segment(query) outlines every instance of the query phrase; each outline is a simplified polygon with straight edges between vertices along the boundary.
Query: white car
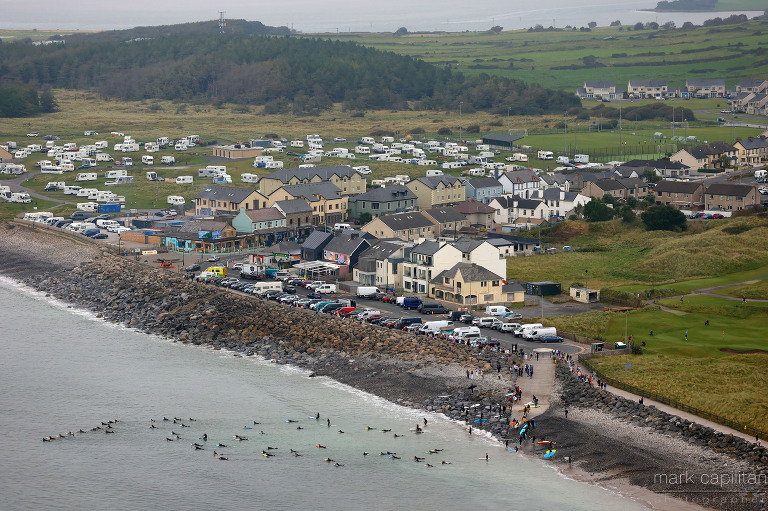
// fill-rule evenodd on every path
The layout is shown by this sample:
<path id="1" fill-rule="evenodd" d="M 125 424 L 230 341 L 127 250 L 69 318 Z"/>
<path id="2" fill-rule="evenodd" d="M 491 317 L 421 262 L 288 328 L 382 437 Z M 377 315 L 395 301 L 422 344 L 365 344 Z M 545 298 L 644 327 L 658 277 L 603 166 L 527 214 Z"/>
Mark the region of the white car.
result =
<path id="1" fill-rule="evenodd" d="M 131 231 L 132 229 L 128 227 L 120 226 L 118 226 L 113 232 L 117 233 L 118 235 L 122 233 L 122 232 Z"/>
<path id="2" fill-rule="evenodd" d="M 27 137 L 38 137 L 39 135 L 39 133 L 37 132 L 31 132 L 26 134 Z"/>
<path id="3" fill-rule="evenodd" d="M 346 139 L 342 137 L 335 137 L 334 140 L 334 142 L 346 142 Z"/>

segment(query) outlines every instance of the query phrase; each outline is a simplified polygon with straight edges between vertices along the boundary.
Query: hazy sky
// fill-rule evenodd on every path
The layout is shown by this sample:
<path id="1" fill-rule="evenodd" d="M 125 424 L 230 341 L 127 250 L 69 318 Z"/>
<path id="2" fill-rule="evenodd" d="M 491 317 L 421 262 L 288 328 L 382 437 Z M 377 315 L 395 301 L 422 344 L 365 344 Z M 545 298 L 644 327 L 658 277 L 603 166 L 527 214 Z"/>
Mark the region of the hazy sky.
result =
<path id="1" fill-rule="evenodd" d="M 403 25 L 410 30 L 441 30 L 454 31 L 487 29 L 494 25 L 500 25 L 507 29 L 526 28 L 539 23 L 545 26 L 585 26 L 590 20 L 604 26 L 617 19 L 626 24 L 642 21 L 675 21 L 679 25 L 688 20 L 697 23 L 717 15 L 712 13 L 694 14 L 660 14 L 636 10 L 654 8 L 658 0 L 539 0 L 532 2 L 517 0 L 485 0 L 478 2 L 451 0 L 391 0 L 384 2 L 364 2 L 349 0 L 284 0 L 277 2 L 258 2 L 243 0 L 226 0 L 215 2 L 208 0 L 100 0 L 37 0 L 28 3 L 15 0 L 0 0 L 0 27 L 4 28 L 82 30 L 129 28 L 144 25 L 159 25 L 218 19 L 220 11 L 225 11 L 225 18 L 258 21 L 275 26 L 287 26 L 305 32 L 366 31 L 394 31 Z"/>

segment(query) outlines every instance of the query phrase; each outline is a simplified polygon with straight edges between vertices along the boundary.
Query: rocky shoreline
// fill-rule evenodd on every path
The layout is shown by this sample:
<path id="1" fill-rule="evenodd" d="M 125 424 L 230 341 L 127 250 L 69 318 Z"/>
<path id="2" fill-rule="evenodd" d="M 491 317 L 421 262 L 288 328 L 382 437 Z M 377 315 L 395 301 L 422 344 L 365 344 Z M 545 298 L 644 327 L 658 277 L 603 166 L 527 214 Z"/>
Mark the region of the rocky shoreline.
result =
<path id="1" fill-rule="evenodd" d="M 72 305 L 92 310 L 105 319 L 183 342 L 230 350 L 241 356 L 260 356 L 277 363 L 294 365 L 401 404 L 441 413 L 460 422 L 470 421 L 482 412 L 489 421 L 471 425 L 487 430 L 499 440 L 517 440 L 517 430 L 510 429 L 505 419 L 514 413 L 511 407 L 501 408 L 517 379 L 507 376 L 507 368 L 516 360 L 503 354 L 474 349 L 291 308 L 184 279 L 181 275 L 147 266 L 90 245 L 84 247 L 52 234 L 21 227 L 0 227 L 9 242 L 0 247 L 2 272 Z M 556 442 L 563 472 L 572 470 L 567 460 L 588 473 L 599 474 L 591 480 L 600 484 L 621 479 L 656 492 L 717 509 L 740 510 L 767 509 L 766 487 L 740 481 L 717 486 L 701 481 L 704 474 L 768 474 L 768 452 L 738 438 L 730 437 L 581 383 L 562 363 L 557 365 L 556 394 L 548 411 L 536 418 L 535 436 Z M 472 380 L 474 389 L 469 389 L 466 370 L 487 370 L 493 377 Z M 534 453 L 541 448 L 529 440 L 522 445 L 523 452 Z M 698 482 L 678 481 L 675 474 L 695 474 Z"/>

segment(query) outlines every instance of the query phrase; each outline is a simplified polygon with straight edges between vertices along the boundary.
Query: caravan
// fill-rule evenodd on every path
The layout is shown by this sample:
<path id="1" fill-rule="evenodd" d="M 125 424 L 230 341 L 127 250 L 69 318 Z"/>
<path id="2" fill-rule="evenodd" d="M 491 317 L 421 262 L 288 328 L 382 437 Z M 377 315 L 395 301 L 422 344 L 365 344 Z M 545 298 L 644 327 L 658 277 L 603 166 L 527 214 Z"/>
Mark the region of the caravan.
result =
<path id="1" fill-rule="evenodd" d="M 193 182 L 193 176 L 178 176 L 175 181 L 176 184 L 192 184 Z"/>
<path id="2" fill-rule="evenodd" d="M 78 173 L 76 176 L 75 180 L 78 181 L 96 181 L 98 178 L 97 173 Z"/>
<path id="3" fill-rule="evenodd" d="M 143 155 L 141 159 L 143 165 L 154 165 L 154 157 L 150 155 Z"/>
<path id="4" fill-rule="evenodd" d="M 181 196 L 176 196 L 170 195 L 172 196 L 167 196 L 167 203 L 171 205 L 184 205 L 185 203 L 185 198 Z"/>
<path id="5" fill-rule="evenodd" d="M 554 155 L 552 151 L 539 150 L 537 154 L 538 159 L 541 160 L 552 160 L 554 159 Z"/>

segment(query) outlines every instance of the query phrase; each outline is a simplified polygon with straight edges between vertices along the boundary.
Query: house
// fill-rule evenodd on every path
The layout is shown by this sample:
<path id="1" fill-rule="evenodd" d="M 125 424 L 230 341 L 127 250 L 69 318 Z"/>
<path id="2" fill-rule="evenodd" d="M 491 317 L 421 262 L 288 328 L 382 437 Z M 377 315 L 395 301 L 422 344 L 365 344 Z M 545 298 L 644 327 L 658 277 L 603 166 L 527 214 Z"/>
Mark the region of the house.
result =
<path id="1" fill-rule="evenodd" d="M 459 231 L 470 225 L 465 216 L 459 212 L 453 207 L 446 207 L 442 208 L 433 208 L 421 211 L 423 214 L 435 224 L 435 236 L 450 236 L 454 237 L 458 235 Z"/>
<path id="2" fill-rule="evenodd" d="M 13 155 L 6 149 L 4 147 L 0 147 L 0 163 L 7 163 L 11 161 L 13 159 Z"/>
<path id="3" fill-rule="evenodd" d="M 704 193 L 705 209 L 710 210 L 737 211 L 760 204 L 760 195 L 756 186 L 750 185 L 726 183 L 712 183 L 706 189 Z"/>
<path id="4" fill-rule="evenodd" d="M 457 178 L 449 175 L 442 175 L 431 177 L 422 177 L 408 182 L 405 186 L 417 196 L 417 206 L 421 209 L 428 209 L 433 207 L 457 203 L 465 199 L 465 187 L 463 182 Z"/>
<path id="5" fill-rule="evenodd" d="M 283 186 L 272 192 L 267 198 L 267 203 L 269 207 L 280 201 L 284 201 L 301 198 L 308 202 L 312 209 L 313 218 L 312 223 L 316 225 L 331 225 L 345 221 L 347 217 L 348 197 L 341 194 L 341 190 L 335 185 L 328 181 L 314 183 Z"/>
<path id="6" fill-rule="evenodd" d="M 656 175 L 663 177 L 682 177 L 690 175 L 690 167 L 679 161 L 672 161 L 666 158 L 655 160 L 641 160 L 637 159 L 631 160 L 615 168 L 614 172 L 624 177 L 643 177 L 645 171 L 649 170 L 653 171 Z M 625 172 L 625 170 L 633 170 L 635 175 Z"/>
<path id="7" fill-rule="evenodd" d="M 266 197 L 281 187 L 293 185 L 329 182 L 338 187 L 341 195 L 352 195 L 366 192 L 366 181 L 364 176 L 349 166 L 344 165 L 340 166 L 285 168 L 284 168 L 262 177 L 259 181 L 260 192 Z"/>
<path id="8" fill-rule="evenodd" d="M 503 194 L 503 188 L 501 184 L 497 179 L 490 177 L 481 177 L 479 178 L 465 179 L 464 182 L 466 190 L 466 198 L 473 198 L 485 204 L 489 203 L 491 198 Z"/>
<path id="9" fill-rule="evenodd" d="M 370 222 L 362 227 L 362 230 L 378 238 L 386 239 L 389 238 L 395 238 L 407 241 L 415 240 L 421 238 L 433 238 L 437 236 L 439 228 L 436 221 L 419 211 L 411 211 L 413 212 L 398 213 L 390 215 L 385 215 L 375 218 Z"/>
<path id="10" fill-rule="evenodd" d="M 448 269 L 461 262 L 468 263 L 473 263 L 497 275 L 506 275 L 506 258 L 501 256 L 497 248 L 484 240 L 462 240 L 456 242 L 434 241 L 424 241 L 414 246 L 403 263 L 403 287 L 406 292 L 434 295 L 431 289 L 431 280 L 441 272 Z"/>
<path id="11" fill-rule="evenodd" d="M 515 142 L 523 138 L 523 136 L 517 135 L 513 135 L 506 133 L 492 133 L 482 137 L 483 144 L 488 145 L 490 150 L 509 151 L 513 150 Z"/>
<path id="12" fill-rule="evenodd" d="M 200 220 L 189 220 L 180 225 L 169 227 L 163 237 L 162 244 L 167 247 L 179 251 L 213 252 L 226 251 L 236 251 L 256 248 L 256 243 L 254 235 L 250 233 L 239 233 L 230 223 L 218 221 Z"/>
<path id="13" fill-rule="evenodd" d="M 734 147 L 736 150 L 736 157 L 739 164 L 744 165 L 746 164 L 751 165 L 758 164 L 768 160 L 768 138 L 762 136 L 757 138 L 749 138 L 746 140 L 739 140 L 734 143 Z"/>
<path id="14" fill-rule="evenodd" d="M 631 196 L 641 199 L 647 196 L 648 190 L 647 185 L 642 179 L 636 178 L 618 178 L 614 179 L 603 179 L 595 181 L 587 181 L 582 194 L 589 197 L 600 198 L 607 194 L 612 196 L 617 199 L 624 200 Z"/>
<path id="15" fill-rule="evenodd" d="M 571 178 L 559 172 L 555 172 L 553 173 L 543 173 L 538 175 L 540 182 L 539 189 L 541 190 L 551 188 L 558 188 L 566 192 L 570 191 L 571 182 Z"/>
<path id="16" fill-rule="evenodd" d="M 286 220 L 286 227 L 295 234 L 297 238 L 302 238 L 310 233 L 313 229 L 313 210 L 311 205 L 303 198 L 298 198 L 281 201 L 275 201 L 272 206 L 282 212 Z"/>
<path id="17" fill-rule="evenodd" d="M 768 88 L 768 80 L 756 79 L 758 80 L 742 80 L 737 83 L 735 89 L 736 93 L 760 93 L 765 92 Z"/>
<path id="18" fill-rule="evenodd" d="M 238 144 L 236 145 L 218 145 L 213 148 L 213 156 L 229 159 L 252 158 L 263 155 L 263 148 L 259 147 L 251 147 Z"/>
<path id="19" fill-rule="evenodd" d="M 493 224 L 493 216 L 495 212 L 494 208 L 475 199 L 467 199 L 454 206 L 454 209 L 465 216 L 470 227 L 481 229 L 490 230 Z"/>
<path id="20" fill-rule="evenodd" d="M 380 241 L 362 252 L 358 258 L 358 262 L 353 271 L 353 279 L 362 286 L 374 286 L 392 291 L 402 287 L 402 276 L 401 265 L 404 260 L 405 245 L 388 241 Z"/>
<path id="21" fill-rule="evenodd" d="M 275 232 L 278 230 L 284 231 L 286 226 L 286 218 L 282 211 L 274 207 L 255 210 L 249 210 L 241 209 L 239 214 L 232 220 L 232 226 L 239 232 L 243 232 L 252 233 L 256 231 L 270 231 Z"/>
<path id="22" fill-rule="evenodd" d="M 517 256 L 522 255 L 529 256 L 534 254 L 539 245 L 537 239 L 509 234 L 501 234 L 485 240 L 497 247 L 502 255 L 506 257 L 513 255 Z M 508 248 L 508 244 L 514 245 L 514 248 Z"/>
<path id="23" fill-rule="evenodd" d="M 339 277 L 343 277 L 351 273 L 352 269 L 358 262 L 359 255 L 376 242 L 376 237 L 366 232 L 362 232 L 357 230 L 345 229 L 335 234 L 335 235 L 325 246 L 323 250 L 323 260 L 327 261 L 340 265 L 338 272 Z"/>
<path id="24" fill-rule="evenodd" d="M 517 283 L 510 283 L 502 285 L 502 291 L 506 296 L 505 302 L 510 303 L 520 303 L 524 302 L 525 288 L 521 285 Z"/>
<path id="25" fill-rule="evenodd" d="M 725 79 L 687 79 L 685 86 L 685 92 L 688 92 L 689 97 L 704 98 L 714 98 L 723 97 L 726 92 Z"/>
<path id="26" fill-rule="evenodd" d="M 544 211 L 548 212 L 550 218 L 554 217 L 565 218 L 572 214 L 577 207 L 581 208 L 591 200 L 590 197 L 574 192 L 567 192 L 563 191 L 558 188 L 551 188 L 544 190 L 539 190 L 536 194 L 532 196 L 532 200 L 539 200 L 543 202 L 545 207 Z"/>
<path id="27" fill-rule="evenodd" d="M 486 238 L 485 241 L 498 249 L 500 257 L 512 257 L 516 256 L 516 249 L 518 245 L 514 240 L 503 237 L 497 237 L 493 238 Z"/>
<path id="28" fill-rule="evenodd" d="M 691 148 L 681 150 L 671 156 L 670 160 L 674 162 L 679 162 L 695 171 L 705 168 L 719 168 L 732 163 L 736 160 L 738 151 L 735 147 L 729 144 L 721 142 L 717 142 L 706 145 L 701 145 Z"/>
<path id="29" fill-rule="evenodd" d="M 505 276 L 498 275 L 476 264 L 460 262 L 436 275 L 430 282 L 430 295 L 440 300 L 457 303 L 462 305 L 479 306 L 504 303 L 507 295 L 502 290 L 505 280 Z"/>
<path id="30" fill-rule="evenodd" d="M 502 225 L 514 223 L 520 217 L 528 218 L 547 219 L 551 216 L 548 208 L 543 200 L 521 198 L 513 195 L 505 195 L 493 199 L 489 205 L 495 210 L 494 217 L 494 222 Z"/>
<path id="31" fill-rule="evenodd" d="M 629 80 L 627 88 L 627 91 L 630 97 L 637 98 L 645 98 L 666 97 L 668 94 L 668 85 L 666 80 L 650 79 L 652 80 Z"/>
<path id="32" fill-rule="evenodd" d="M 610 100 L 624 97 L 624 92 L 616 87 L 615 81 L 588 81 L 590 80 L 584 82 L 584 87 L 578 89 L 577 94 L 581 99 Z"/>
<path id="33" fill-rule="evenodd" d="M 271 253 L 272 260 L 277 263 L 282 267 L 286 267 L 300 261 L 301 259 L 301 245 L 287 239 L 269 247 L 271 248 L 266 250 Z"/>
<path id="34" fill-rule="evenodd" d="M 267 200 L 262 194 L 255 190 L 213 185 L 208 186 L 195 197 L 195 215 L 199 216 L 230 215 L 234 216 L 242 209 L 259 209 L 267 206 Z"/>
<path id="35" fill-rule="evenodd" d="M 688 182 L 664 180 L 656 184 L 654 190 L 656 205 L 669 205 L 681 209 L 701 209 L 704 205 L 704 183 L 688 181 Z"/>
<path id="36" fill-rule="evenodd" d="M 571 178 L 571 185 L 570 189 L 574 191 L 578 191 L 583 193 L 584 188 L 587 182 L 605 179 L 612 179 L 618 176 L 611 170 L 606 171 L 592 172 L 585 170 L 580 170 L 574 173 Z"/>
<path id="37" fill-rule="evenodd" d="M 519 196 L 523 198 L 528 198 L 532 192 L 540 188 L 540 180 L 536 173 L 530 170 L 521 170 L 503 173 L 498 179 L 502 186 L 504 195 L 510 194 Z"/>
<path id="38" fill-rule="evenodd" d="M 758 93 L 742 102 L 743 108 L 747 114 L 756 115 L 766 115 L 768 112 L 768 94 L 764 93 Z"/>
<path id="39" fill-rule="evenodd" d="M 378 188 L 374 188 L 364 193 L 353 195 L 348 198 L 350 212 L 351 218 L 358 218 L 365 213 L 369 213 L 374 218 L 381 215 L 403 212 L 412 210 L 416 208 L 418 198 L 411 190 L 404 185 L 397 184 Z"/>
<path id="40" fill-rule="evenodd" d="M 320 230 L 314 230 L 301 245 L 301 258 L 305 261 L 317 261 L 323 259 L 323 250 L 334 236 L 332 233 Z"/>

